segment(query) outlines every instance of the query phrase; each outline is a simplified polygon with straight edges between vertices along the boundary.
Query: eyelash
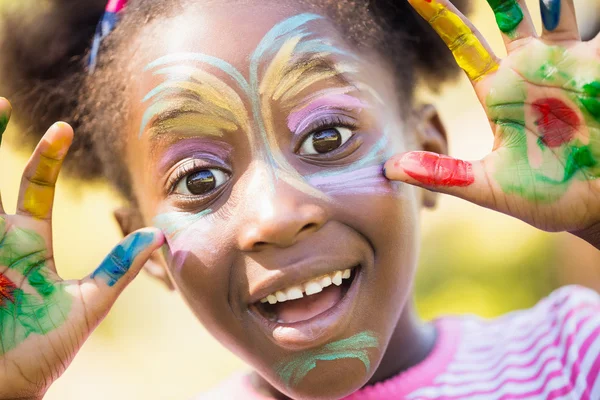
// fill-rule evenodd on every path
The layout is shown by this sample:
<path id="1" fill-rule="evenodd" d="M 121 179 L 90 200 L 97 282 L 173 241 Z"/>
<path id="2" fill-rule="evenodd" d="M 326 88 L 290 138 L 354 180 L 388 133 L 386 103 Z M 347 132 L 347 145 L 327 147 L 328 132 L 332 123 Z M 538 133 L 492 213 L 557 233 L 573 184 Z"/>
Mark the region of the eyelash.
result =
<path id="1" fill-rule="evenodd" d="M 206 163 L 201 160 L 194 159 L 181 167 L 169 178 L 166 185 L 169 195 L 173 194 L 177 185 L 181 180 L 190 174 L 198 172 L 202 170 L 214 168 L 219 169 L 226 171 L 223 168 L 206 164 Z"/>

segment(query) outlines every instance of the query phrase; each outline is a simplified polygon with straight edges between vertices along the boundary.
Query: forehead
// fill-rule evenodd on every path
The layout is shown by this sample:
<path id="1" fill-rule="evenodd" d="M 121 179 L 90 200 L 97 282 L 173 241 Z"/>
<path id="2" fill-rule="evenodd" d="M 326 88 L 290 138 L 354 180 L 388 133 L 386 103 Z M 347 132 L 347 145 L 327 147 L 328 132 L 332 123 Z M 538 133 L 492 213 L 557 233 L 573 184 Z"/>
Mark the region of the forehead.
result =
<path id="1" fill-rule="evenodd" d="M 262 1 L 260 2 L 224 2 L 220 4 L 199 4 L 195 2 L 189 5 L 176 15 L 166 19 L 156 20 L 141 36 L 141 43 L 143 58 L 138 65 L 144 66 L 163 55 L 190 52 L 207 54 L 227 62 L 239 70 L 244 71 L 257 47 L 277 24 L 287 20 L 291 22 L 289 26 L 294 25 L 294 19 L 299 23 L 300 15 L 313 12 L 293 2 L 281 1 L 283 2 Z M 279 36 L 296 33 L 309 34 L 323 38 L 341 48 L 350 48 L 344 41 L 340 32 L 329 19 L 321 17 L 310 21 L 295 32 L 280 30 Z M 281 43 L 274 40 L 270 42 L 274 46 Z"/>

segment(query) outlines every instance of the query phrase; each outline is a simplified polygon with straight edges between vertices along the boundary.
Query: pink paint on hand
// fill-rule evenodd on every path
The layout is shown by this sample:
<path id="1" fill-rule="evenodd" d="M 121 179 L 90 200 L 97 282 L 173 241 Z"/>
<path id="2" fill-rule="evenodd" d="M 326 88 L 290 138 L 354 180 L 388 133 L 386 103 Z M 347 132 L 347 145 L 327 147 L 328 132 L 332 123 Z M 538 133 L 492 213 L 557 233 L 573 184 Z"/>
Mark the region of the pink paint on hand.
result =
<path id="1" fill-rule="evenodd" d="M 402 168 L 407 175 L 421 183 L 428 186 L 463 187 L 470 186 L 474 181 L 474 175 L 472 169 L 472 163 L 456 159 L 447 156 L 429 152 L 411 152 L 403 155 L 399 161 L 394 165 Z"/>
<path id="2" fill-rule="evenodd" d="M 565 143 L 567 143 L 573 139 L 581 123 L 579 118 L 575 111 L 562 101 L 555 98 L 546 98 L 538 100 L 531 105 L 539 116 L 536 122 L 541 134 L 541 140 L 547 147 L 558 147 Z"/>
<path id="3" fill-rule="evenodd" d="M 106 9 L 107 12 L 111 12 L 116 13 L 121 11 L 126 5 L 128 1 L 129 0 L 109 0 Z"/>
<path id="4" fill-rule="evenodd" d="M 292 133 L 300 131 L 308 125 L 310 121 L 308 120 L 310 116 L 317 116 L 327 112 L 333 109 L 352 110 L 368 108 L 370 106 L 355 97 L 347 94 L 329 94 L 318 98 L 296 111 L 292 112 L 288 118 L 288 127 Z"/>

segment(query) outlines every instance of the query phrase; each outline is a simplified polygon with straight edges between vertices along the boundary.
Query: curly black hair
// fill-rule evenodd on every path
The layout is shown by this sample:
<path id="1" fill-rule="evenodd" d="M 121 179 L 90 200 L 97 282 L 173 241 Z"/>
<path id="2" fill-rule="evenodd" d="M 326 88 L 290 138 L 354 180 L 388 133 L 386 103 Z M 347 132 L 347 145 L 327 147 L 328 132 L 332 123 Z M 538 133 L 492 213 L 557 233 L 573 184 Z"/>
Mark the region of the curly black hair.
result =
<path id="1" fill-rule="evenodd" d="M 123 140 L 118 129 L 127 118 L 128 109 L 115 94 L 125 91 L 132 75 L 128 73 L 128 62 L 136 44 L 133 40 L 143 27 L 153 20 L 175 15 L 190 3 L 210 0 L 130 0 L 121 21 L 113 33 L 101 45 L 99 63 L 94 73 L 88 74 L 86 61 L 94 32 L 107 0 L 54 0 L 31 16 L 31 9 L 40 8 L 38 1 L 24 0 L 20 7 L 1 11 L 0 20 L 0 93 L 11 100 L 15 109 L 14 116 L 21 129 L 23 145 L 36 143 L 49 125 L 60 119 L 72 124 L 76 132 L 75 140 L 66 163 L 66 168 L 71 174 L 84 179 L 106 178 L 125 196 L 133 200 L 129 176 L 122 156 Z M 405 103 L 412 98 L 415 84 L 420 78 L 434 88 L 455 75 L 458 71 L 451 54 L 429 25 L 418 16 L 406 0 L 297 0 L 329 17 L 355 46 L 378 50 L 395 70 L 398 91 Z M 467 7 L 467 0 L 453 0 L 463 12 Z M 28 18 L 24 17 L 23 8 L 28 10 Z"/>

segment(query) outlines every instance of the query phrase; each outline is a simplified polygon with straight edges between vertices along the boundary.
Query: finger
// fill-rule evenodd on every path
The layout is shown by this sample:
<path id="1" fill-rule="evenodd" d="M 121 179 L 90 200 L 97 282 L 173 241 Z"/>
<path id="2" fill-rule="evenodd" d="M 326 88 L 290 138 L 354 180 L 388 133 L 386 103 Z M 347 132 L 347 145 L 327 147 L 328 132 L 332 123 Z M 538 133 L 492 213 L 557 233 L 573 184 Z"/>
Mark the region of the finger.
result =
<path id="1" fill-rule="evenodd" d="M 144 228 L 129 235 L 124 239 L 109 254 L 95 271 L 87 277 L 78 282 L 87 305 L 92 308 L 93 313 L 104 315 L 112 305 L 118 296 L 129 283 L 134 279 L 155 250 L 159 248 L 164 242 L 164 237 L 160 230 L 153 228 Z"/>
<path id="2" fill-rule="evenodd" d="M 438 192 L 453 195 L 486 207 L 494 208 L 495 195 L 489 184 L 485 170 L 484 163 L 480 161 L 472 162 L 460 160 L 447 156 L 429 152 L 419 151 L 414 151 L 395 156 L 386 162 L 384 166 L 384 173 L 388 179 L 404 182 Z"/>
<path id="3" fill-rule="evenodd" d="M 50 219 L 54 199 L 55 185 L 64 159 L 73 140 L 73 129 L 67 124 L 59 121 L 49 129 L 39 142 L 25 169 L 21 183 L 19 198 L 17 206 L 17 214 L 26 215 L 41 219 Z"/>
<path id="4" fill-rule="evenodd" d="M 524 0 L 487 0 L 494 13 L 497 24 L 502 34 L 507 49 L 510 50 L 510 44 L 515 40 L 530 37 L 537 37 L 534 25 Z"/>
<path id="5" fill-rule="evenodd" d="M 452 52 L 458 64 L 467 74 L 472 81 L 477 81 L 498 68 L 498 60 L 481 35 L 459 11 L 448 0 L 408 0 L 412 6 L 434 29 Z"/>
<path id="6" fill-rule="evenodd" d="M 11 116 L 12 108 L 10 104 L 7 99 L 0 97 L 0 148 L 2 141 L 2 137 L 7 127 Z M 0 214 L 4 214 L 4 211 L 2 203 L 1 192 L 0 193 Z"/>
<path id="7" fill-rule="evenodd" d="M 540 0 L 540 4 L 543 26 L 542 39 L 549 41 L 582 40 L 579 32 L 573 0 Z"/>

